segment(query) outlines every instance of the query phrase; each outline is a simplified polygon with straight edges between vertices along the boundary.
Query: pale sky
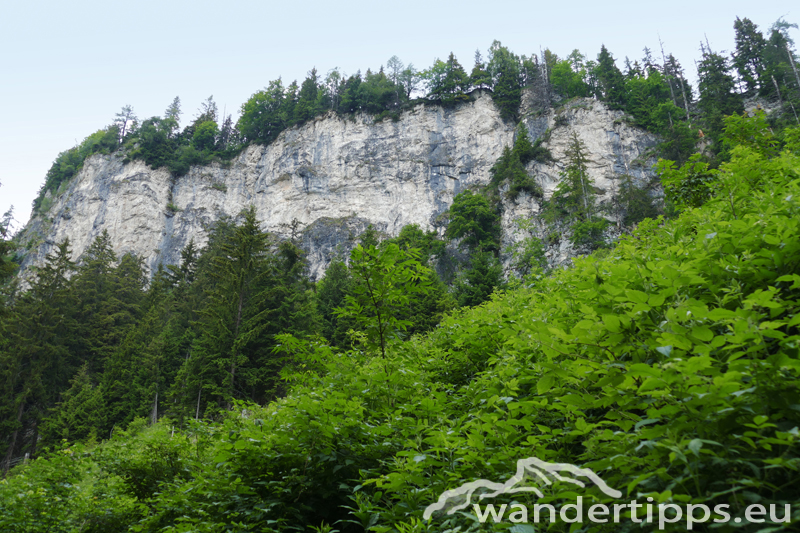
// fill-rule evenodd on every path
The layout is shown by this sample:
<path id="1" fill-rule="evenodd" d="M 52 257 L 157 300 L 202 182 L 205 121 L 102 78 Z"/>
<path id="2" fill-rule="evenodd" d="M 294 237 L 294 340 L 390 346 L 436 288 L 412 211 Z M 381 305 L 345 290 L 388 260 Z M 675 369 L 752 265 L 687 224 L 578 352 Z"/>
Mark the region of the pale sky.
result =
<path id="1" fill-rule="evenodd" d="M 800 22 L 800 13 L 784 0 L 686 2 L 601 1 L 540 2 L 530 1 L 425 1 L 383 2 L 355 0 L 290 2 L 231 0 L 225 2 L 150 0 L 132 2 L 47 0 L 38 2 L 4 2 L 0 24 L 0 216 L 13 204 L 16 219 L 23 224 L 30 215 L 31 205 L 55 156 L 111 122 L 122 105 L 131 104 L 140 119 L 162 114 L 175 96 L 181 97 L 184 125 L 195 116 L 200 102 L 212 94 L 220 109 L 234 115 L 250 96 L 276 78 L 301 82 L 313 66 L 322 74 L 337 66 L 347 74 L 379 68 L 393 55 L 421 70 L 452 51 L 469 72 L 476 48 L 484 54 L 495 38 L 521 56 L 549 48 L 563 58 L 575 48 L 594 59 L 604 43 L 623 68 L 623 58 L 640 59 L 645 45 L 660 56 L 658 38 L 678 58 L 691 78 L 695 77 L 694 60 L 699 58 L 699 42 L 707 37 L 715 51 L 734 49 L 734 17 L 750 17 L 764 33 L 781 16 L 791 23 Z M 792 29 L 793 39 L 800 44 L 800 33 Z"/>

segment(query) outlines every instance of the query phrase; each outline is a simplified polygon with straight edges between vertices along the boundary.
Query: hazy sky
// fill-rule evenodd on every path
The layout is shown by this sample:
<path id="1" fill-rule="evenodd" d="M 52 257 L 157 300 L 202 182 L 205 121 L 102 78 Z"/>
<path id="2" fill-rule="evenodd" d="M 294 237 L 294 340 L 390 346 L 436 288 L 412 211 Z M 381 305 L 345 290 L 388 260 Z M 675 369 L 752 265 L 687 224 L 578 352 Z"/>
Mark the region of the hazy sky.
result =
<path id="1" fill-rule="evenodd" d="M 546 47 L 563 57 L 576 48 L 593 59 L 604 42 L 622 67 L 623 57 L 640 58 L 645 45 L 660 55 L 658 37 L 694 78 L 699 42 L 707 37 L 715 51 L 733 49 L 733 22 L 736 16 L 751 18 L 763 32 L 782 15 L 790 22 L 800 22 L 800 13 L 784 0 L 687 2 L 595 1 L 536 2 L 532 1 L 338 1 L 153 1 L 121 2 L 77 1 L 4 2 L 0 20 L 0 215 L 13 203 L 17 220 L 23 223 L 29 218 L 31 204 L 55 156 L 111 122 L 123 104 L 131 104 L 140 119 L 161 114 L 176 95 L 181 97 L 184 125 L 195 116 L 200 102 L 212 94 L 219 107 L 236 116 L 242 102 L 276 78 L 301 81 L 313 66 L 322 74 L 337 66 L 346 73 L 380 67 L 392 54 L 422 70 L 452 51 L 469 72 L 476 48 L 484 53 L 495 38 L 518 54 L 528 55 Z M 797 30 L 791 36 L 800 43 Z"/>

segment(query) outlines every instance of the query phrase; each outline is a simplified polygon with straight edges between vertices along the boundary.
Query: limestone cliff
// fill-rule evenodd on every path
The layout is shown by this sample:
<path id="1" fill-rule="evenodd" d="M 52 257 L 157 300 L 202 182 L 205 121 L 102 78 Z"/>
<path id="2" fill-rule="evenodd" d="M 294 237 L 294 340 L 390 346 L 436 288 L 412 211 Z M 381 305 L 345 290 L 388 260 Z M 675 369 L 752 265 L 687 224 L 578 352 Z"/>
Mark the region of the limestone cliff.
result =
<path id="1" fill-rule="evenodd" d="M 206 242 L 206 228 L 221 215 L 236 216 L 245 206 L 254 205 L 265 229 L 288 238 L 295 220 L 302 230 L 301 241 L 308 252 L 312 277 L 318 278 L 334 255 L 348 252 L 354 237 L 370 223 L 387 235 L 396 235 L 405 224 L 415 223 L 444 231 L 440 217 L 446 211 L 455 195 L 467 188 L 488 184 L 490 169 L 506 145 L 512 145 L 515 125 L 502 121 L 488 93 L 477 91 L 472 100 L 453 109 L 421 105 L 403 113 L 398 121 L 375 122 L 368 115 L 350 119 L 329 115 L 286 131 L 270 146 L 250 146 L 230 163 L 195 167 L 186 175 L 173 180 L 165 169 L 151 169 L 138 160 L 124 165 L 121 155 L 93 155 L 46 212 L 35 216 L 21 234 L 28 251 L 22 268 L 40 264 L 57 243 L 68 237 L 77 260 L 99 233 L 107 229 L 118 254 L 134 253 L 143 258 L 150 269 L 179 261 L 180 250 L 193 238 L 199 246 Z M 645 179 L 651 174 L 646 152 L 657 143 L 653 136 L 626 124 L 622 112 L 611 111 L 595 100 L 578 100 L 560 109 L 522 115 L 533 139 L 543 137 L 557 162 L 551 164 L 531 163 L 528 169 L 550 195 L 557 182 L 569 136 L 574 130 L 586 144 L 591 155 L 591 175 L 607 198 L 613 193 L 616 178 L 625 173 Z M 536 200 L 523 196 L 504 206 L 504 239 L 512 241 L 515 217 L 535 217 L 539 208 Z M 561 261 L 570 251 L 562 248 L 550 252 L 554 263 Z"/>

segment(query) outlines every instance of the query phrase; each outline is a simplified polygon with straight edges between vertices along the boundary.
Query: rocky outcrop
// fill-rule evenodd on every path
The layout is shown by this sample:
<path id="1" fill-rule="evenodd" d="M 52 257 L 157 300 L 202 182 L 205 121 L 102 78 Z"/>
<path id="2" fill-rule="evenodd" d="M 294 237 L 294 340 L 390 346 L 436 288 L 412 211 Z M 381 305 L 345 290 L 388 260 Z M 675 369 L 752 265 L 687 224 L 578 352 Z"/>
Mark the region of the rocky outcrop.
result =
<path id="1" fill-rule="evenodd" d="M 300 230 L 313 277 L 321 275 L 332 257 L 348 253 L 356 236 L 370 223 L 385 234 L 396 235 L 404 225 L 413 223 L 443 231 L 442 217 L 459 191 L 489 183 L 490 169 L 505 147 L 513 142 L 514 125 L 501 120 L 488 92 L 478 90 L 470 101 L 451 109 L 421 105 L 403 113 L 398 121 L 375 122 L 368 115 L 350 119 L 329 115 L 284 132 L 270 146 L 250 146 L 231 162 L 192 168 L 188 174 L 174 180 L 165 169 L 151 169 L 138 160 L 124 165 L 120 155 L 93 155 L 46 212 L 35 216 L 21 234 L 27 251 L 22 268 L 41 263 L 57 242 L 69 237 L 75 259 L 80 257 L 95 237 L 107 229 L 118 254 L 134 253 L 143 258 L 150 269 L 179 261 L 180 251 L 192 238 L 199 245 L 205 244 L 207 228 L 222 215 L 236 216 L 246 206 L 254 205 L 264 228 L 286 238 Z M 542 137 L 557 162 L 547 164 L 531 163 L 528 169 L 550 195 L 556 185 L 570 134 L 574 131 L 585 142 L 591 155 L 591 175 L 608 199 L 622 173 L 648 179 L 650 172 L 646 152 L 656 144 L 656 138 L 627 124 L 621 112 L 612 111 L 593 100 L 578 100 L 557 110 L 522 115 L 533 138 Z M 505 206 L 503 222 L 507 241 L 513 240 L 516 217 L 535 218 L 540 208 L 536 200 L 523 196 Z"/>

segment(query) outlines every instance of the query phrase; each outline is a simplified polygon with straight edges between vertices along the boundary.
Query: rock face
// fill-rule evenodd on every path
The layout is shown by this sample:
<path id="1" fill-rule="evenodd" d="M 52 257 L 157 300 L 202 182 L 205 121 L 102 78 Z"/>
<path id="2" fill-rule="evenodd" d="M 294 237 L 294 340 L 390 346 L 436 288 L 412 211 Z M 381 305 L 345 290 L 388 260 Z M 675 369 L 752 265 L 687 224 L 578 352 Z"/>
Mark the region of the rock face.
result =
<path id="1" fill-rule="evenodd" d="M 264 229 L 287 238 L 296 232 L 308 254 L 312 278 L 319 278 L 333 256 L 347 254 L 355 238 L 369 223 L 385 234 L 396 235 L 404 225 L 413 223 L 443 231 L 441 218 L 458 192 L 489 183 L 490 169 L 505 147 L 513 143 L 514 125 L 501 120 L 488 92 L 476 91 L 471 101 L 452 109 L 421 105 L 403 113 L 399 121 L 374 122 L 370 116 L 343 119 L 332 114 L 286 131 L 269 146 L 250 146 L 229 164 L 195 167 L 186 175 L 173 180 L 165 169 L 151 169 L 138 160 L 124 165 L 120 155 L 93 155 L 46 213 L 36 215 L 23 231 L 22 240 L 28 250 L 22 269 L 41 264 L 57 243 L 69 237 L 75 260 L 80 257 L 96 236 L 107 229 L 118 255 L 135 252 L 152 271 L 159 263 L 172 264 L 179 261 L 180 251 L 192 238 L 199 246 L 207 242 L 206 229 L 221 215 L 237 216 L 242 209 L 253 204 Z M 543 137 L 557 162 L 549 164 L 531 163 L 528 169 L 550 195 L 557 182 L 567 144 L 573 131 L 586 143 L 592 162 L 590 173 L 607 199 L 613 194 L 616 180 L 625 173 L 649 180 L 651 163 L 644 154 L 658 142 L 653 136 L 627 125 L 622 115 L 593 100 L 578 100 L 567 106 L 536 114 L 522 112 L 532 138 Z M 505 201 L 503 222 L 506 241 L 513 242 L 516 217 L 535 218 L 540 208 L 537 202 L 523 195 L 515 202 Z"/>

